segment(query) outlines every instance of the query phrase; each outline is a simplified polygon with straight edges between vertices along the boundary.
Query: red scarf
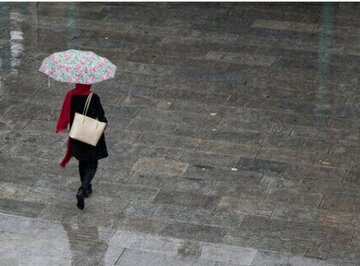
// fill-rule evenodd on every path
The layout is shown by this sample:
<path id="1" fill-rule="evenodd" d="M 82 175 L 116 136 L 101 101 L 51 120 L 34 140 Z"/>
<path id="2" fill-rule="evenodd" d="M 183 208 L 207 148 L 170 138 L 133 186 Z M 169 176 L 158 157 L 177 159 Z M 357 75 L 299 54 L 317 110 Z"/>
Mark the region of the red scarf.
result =
<path id="1" fill-rule="evenodd" d="M 69 91 L 68 92 L 65 97 L 59 117 L 57 123 L 56 129 L 56 133 L 67 129 L 68 124 L 70 123 L 71 105 L 71 100 L 73 95 L 88 95 L 92 92 L 90 91 L 91 85 L 76 83 L 76 84 L 75 88 Z M 60 166 L 64 168 L 71 158 L 72 157 L 70 143 L 69 139 L 68 138 L 67 145 L 67 149 L 63 159 L 60 164 Z"/>

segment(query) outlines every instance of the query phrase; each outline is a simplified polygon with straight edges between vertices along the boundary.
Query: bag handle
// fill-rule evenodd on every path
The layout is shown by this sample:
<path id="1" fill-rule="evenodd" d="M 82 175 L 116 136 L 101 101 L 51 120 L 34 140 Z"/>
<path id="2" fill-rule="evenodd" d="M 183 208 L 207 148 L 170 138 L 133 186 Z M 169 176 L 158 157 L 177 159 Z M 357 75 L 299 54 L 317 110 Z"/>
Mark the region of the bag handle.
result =
<path id="1" fill-rule="evenodd" d="M 91 100 L 93 93 L 90 93 L 87 98 L 85 104 L 83 111 L 83 115 L 87 116 L 86 115 L 88 111 L 88 109 L 90 105 Z"/>

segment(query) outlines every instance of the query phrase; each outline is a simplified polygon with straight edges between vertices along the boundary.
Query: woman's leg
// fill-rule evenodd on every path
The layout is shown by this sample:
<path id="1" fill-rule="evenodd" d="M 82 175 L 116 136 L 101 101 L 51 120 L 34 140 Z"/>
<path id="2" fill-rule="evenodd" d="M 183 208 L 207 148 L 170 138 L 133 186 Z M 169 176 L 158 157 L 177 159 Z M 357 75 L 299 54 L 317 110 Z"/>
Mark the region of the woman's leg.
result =
<path id="1" fill-rule="evenodd" d="M 88 197 L 91 186 L 91 182 L 93 179 L 97 169 L 97 164 L 98 164 L 97 160 L 95 161 L 87 160 L 89 161 L 79 161 L 79 167 L 80 177 L 82 181 L 81 186 L 78 191 L 76 195 L 77 201 L 77 206 L 80 210 L 84 209 L 85 203 L 83 198 Z"/>
<path id="2" fill-rule="evenodd" d="M 86 161 L 86 165 L 84 173 L 84 177 L 83 179 L 82 186 L 84 193 L 85 197 L 87 197 L 89 193 L 93 192 L 92 191 L 92 187 L 91 183 L 95 175 L 97 169 L 98 161 L 96 160 L 92 161 Z"/>
<path id="3" fill-rule="evenodd" d="M 82 184 L 85 175 L 86 165 L 84 161 L 79 161 L 79 170 L 80 180 Z"/>
<path id="4" fill-rule="evenodd" d="M 79 170 L 81 185 L 78 190 L 76 194 L 77 202 L 77 207 L 82 210 L 83 208 L 84 210 L 84 193 L 82 187 L 82 185 L 85 173 L 86 167 L 85 169 L 86 165 L 85 162 L 79 160 Z"/>

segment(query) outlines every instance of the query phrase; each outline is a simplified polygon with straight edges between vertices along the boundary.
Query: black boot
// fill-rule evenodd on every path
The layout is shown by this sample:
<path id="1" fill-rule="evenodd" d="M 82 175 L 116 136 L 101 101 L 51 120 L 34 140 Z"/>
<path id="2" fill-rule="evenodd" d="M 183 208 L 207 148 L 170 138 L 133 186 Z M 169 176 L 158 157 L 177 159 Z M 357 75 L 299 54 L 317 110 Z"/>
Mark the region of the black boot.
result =
<path id="1" fill-rule="evenodd" d="M 77 207 L 81 210 L 85 209 L 84 208 L 85 203 L 84 200 L 84 192 L 82 188 L 79 188 L 79 189 L 76 195 L 77 201 Z"/>

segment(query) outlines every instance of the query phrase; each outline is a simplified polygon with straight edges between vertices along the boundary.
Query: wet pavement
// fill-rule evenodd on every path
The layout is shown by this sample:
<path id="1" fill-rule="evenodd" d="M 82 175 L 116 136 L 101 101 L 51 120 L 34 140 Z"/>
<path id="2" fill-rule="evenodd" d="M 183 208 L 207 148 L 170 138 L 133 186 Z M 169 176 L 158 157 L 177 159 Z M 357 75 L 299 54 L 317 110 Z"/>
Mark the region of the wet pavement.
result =
<path id="1" fill-rule="evenodd" d="M 170 4 L 162 3 L 0 3 L 0 246 L 0 265 L 360 265 L 360 169 L 358 165 L 360 154 L 360 93 L 359 89 L 360 51 L 360 5 L 356 3 L 327 4 L 193 3 Z M 67 139 L 66 134 L 55 134 L 55 125 L 64 95 L 71 85 L 49 80 L 38 69 L 43 59 L 51 53 L 71 48 L 93 51 L 111 60 L 118 68 L 116 78 L 92 86 L 101 98 L 109 123 L 106 135 L 110 157 L 101 161 L 93 186 L 94 191 L 82 212 L 75 207 L 75 195 L 79 182 L 75 159 L 65 170 L 58 167 Z"/>

